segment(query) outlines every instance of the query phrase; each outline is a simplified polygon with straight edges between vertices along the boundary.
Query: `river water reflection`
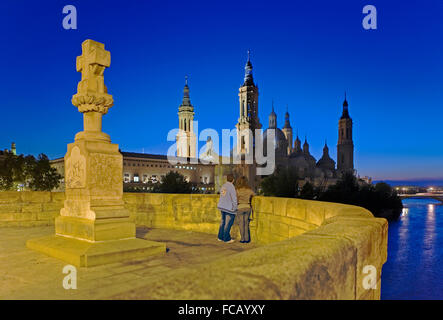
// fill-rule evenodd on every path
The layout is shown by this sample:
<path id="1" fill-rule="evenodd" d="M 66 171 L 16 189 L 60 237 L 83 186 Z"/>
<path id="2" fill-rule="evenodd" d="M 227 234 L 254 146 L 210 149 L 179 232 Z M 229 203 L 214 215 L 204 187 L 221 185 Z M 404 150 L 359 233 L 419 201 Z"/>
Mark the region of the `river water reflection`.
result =
<path id="1" fill-rule="evenodd" d="M 402 215 L 398 221 L 389 224 L 388 247 L 388 259 L 383 267 L 382 276 L 381 299 L 443 299 L 443 206 L 440 202 L 430 199 L 407 199 L 402 201 L 404 206 Z"/>

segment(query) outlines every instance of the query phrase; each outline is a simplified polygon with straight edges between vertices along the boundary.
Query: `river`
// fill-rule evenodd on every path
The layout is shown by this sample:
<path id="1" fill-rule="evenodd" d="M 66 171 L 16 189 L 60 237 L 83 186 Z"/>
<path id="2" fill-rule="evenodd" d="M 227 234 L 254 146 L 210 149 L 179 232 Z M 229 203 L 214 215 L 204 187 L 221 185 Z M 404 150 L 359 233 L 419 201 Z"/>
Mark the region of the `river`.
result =
<path id="1" fill-rule="evenodd" d="M 388 259 L 382 270 L 381 299 L 443 299 L 443 205 L 438 201 L 431 199 L 404 199 L 403 203 L 404 207 L 402 214 L 398 221 L 389 223 L 388 242 Z"/>

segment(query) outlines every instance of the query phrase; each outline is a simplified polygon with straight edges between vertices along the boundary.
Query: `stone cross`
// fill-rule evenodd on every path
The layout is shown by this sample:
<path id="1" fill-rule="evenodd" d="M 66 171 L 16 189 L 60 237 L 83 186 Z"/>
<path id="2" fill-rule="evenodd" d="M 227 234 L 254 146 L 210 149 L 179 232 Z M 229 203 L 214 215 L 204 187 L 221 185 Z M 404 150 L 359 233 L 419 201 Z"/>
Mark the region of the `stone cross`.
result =
<path id="1" fill-rule="evenodd" d="M 97 133 L 101 131 L 102 115 L 107 113 L 109 108 L 113 106 L 113 96 L 107 93 L 107 89 L 104 83 L 104 70 L 110 66 L 111 57 L 109 51 L 105 50 L 104 44 L 89 39 L 82 42 L 82 55 L 77 57 L 76 64 L 77 71 L 81 73 L 81 81 L 78 83 L 77 92 L 72 98 L 72 102 L 74 106 L 78 107 L 78 110 L 84 114 L 84 132 L 94 132 L 97 134 L 93 137 L 89 133 L 89 137 L 102 139 L 108 140 L 108 137 L 101 134 L 98 137 Z M 84 138 L 86 134 L 80 133 L 76 137 Z"/>
<path id="2" fill-rule="evenodd" d="M 89 39 L 82 42 L 82 55 L 77 57 L 76 64 L 76 68 L 78 72 L 81 72 L 82 76 L 77 88 L 77 94 L 73 95 L 72 102 L 77 108 L 78 106 L 80 112 L 98 112 L 102 114 L 106 114 L 108 110 L 113 104 L 112 96 L 107 93 L 107 89 L 104 83 L 104 79 L 103 75 L 105 68 L 110 67 L 110 52 L 104 49 L 104 44 Z"/>
<path id="3" fill-rule="evenodd" d="M 110 52 L 104 49 L 104 44 L 91 40 L 87 40 L 82 43 L 82 55 L 77 57 L 76 64 L 76 68 L 78 72 L 81 72 L 82 76 L 81 82 L 79 83 L 78 90 L 79 93 L 85 93 L 89 92 L 94 93 L 104 93 L 107 91 L 104 85 L 104 80 L 103 75 L 105 68 L 109 67 L 111 58 L 110 56 Z"/>

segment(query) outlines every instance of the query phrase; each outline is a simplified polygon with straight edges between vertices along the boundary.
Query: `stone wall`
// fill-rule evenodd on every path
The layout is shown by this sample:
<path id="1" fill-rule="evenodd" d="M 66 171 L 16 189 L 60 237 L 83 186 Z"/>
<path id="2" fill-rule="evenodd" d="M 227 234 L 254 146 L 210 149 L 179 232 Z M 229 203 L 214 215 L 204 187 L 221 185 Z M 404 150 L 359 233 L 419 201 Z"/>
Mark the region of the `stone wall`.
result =
<path id="1" fill-rule="evenodd" d="M 170 272 L 162 283 L 144 289 L 142 296 L 151 299 L 380 299 L 381 269 L 387 258 L 387 220 L 373 217 L 370 212 L 360 207 L 325 202 L 269 197 L 255 197 L 253 201 L 254 219 L 251 223 L 251 239 L 262 246 L 229 257 L 223 260 L 189 269 Z M 189 195 L 167 194 L 124 193 L 124 201 L 137 225 L 160 228 L 187 230 L 217 234 L 220 214 L 216 207 L 218 195 Z M 17 226 L 51 224 L 63 204 L 64 194 L 45 192 L 0 192 L 0 226 L 10 225 Z M 363 282 L 365 277 L 364 266 L 375 266 L 377 282 L 376 289 L 364 289 Z M 234 225 L 233 234 L 238 236 L 238 228 Z"/>
<path id="2" fill-rule="evenodd" d="M 29 226 L 54 225 L 54 218 L 59 215 L 60 210 L 63 206 L 64 197 L 64 193 L 54 192 L 27 192 L 0 192 L 0 227 L 9 226 Z"/>
<path id="3" fill-rule="evenodd" d="M 137 225 L 143 225 L 148 227 L 186 230 L 217 234 L 220 221 L 220 213 L 217 207 L 218 195 L 189 195 L 171 194 L 125 193 L 124 197 L 125 205 L 129 210 Z M 290 238 L 301 234 L 307 231 L 316 229 L 325 219 L 325 210 L 330 204 L 326 205 L 320 202 L 311 202 L 302 200 L 271 197 L 255 197 L 253 201 L 253 219 L 251 223 L 251 235 L 252 241 L 265 244 Z M 236 222 L 232 228 L 233 235 L 238 235 L 238 228 Z"/>

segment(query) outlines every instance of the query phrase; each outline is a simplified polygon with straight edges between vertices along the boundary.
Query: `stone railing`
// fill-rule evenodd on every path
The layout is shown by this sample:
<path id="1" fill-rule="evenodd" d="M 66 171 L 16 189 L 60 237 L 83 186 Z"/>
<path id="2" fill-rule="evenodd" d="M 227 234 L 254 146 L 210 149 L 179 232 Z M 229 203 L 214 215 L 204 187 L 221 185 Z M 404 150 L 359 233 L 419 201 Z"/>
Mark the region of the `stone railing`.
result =
<path id="1" fill-rule="evenodd" d="M 50 225 L 54 225 L 54 218 L 59 215 L 60 209 L 62 208 L 65 197 L 64 193 L 58 192 L 27 192 L 0 192 L 0 226 L 29 226 Z"/>
<path id="2" fill-rule="evenodd" d="M 387 220 L 379 218 L 374 218 L 370 212 L 360 207 L 324 202 L 271 197 L 255 197 L 253 201 L 254 219 L 251 224 L 252 241 L 258 243 L 258 247 L 228 257 L 222 260 L 192 268 L 170 271 L 163 282 L 144 289 L 142 296 L 151 299 L 380 299 L 381 269 L 387 258 Z M 218 195 L 189 195 L 167 194 L 124 193 L 124 201 L 137 225 L 158 228 L 186 230 L 216 234 L 218 230 L 220 214 L 216 207 Z M 34 192 L 2 192 L 0 196 L 0 225 L 28 225 L 51 224 L 63 204 L 64 193 Z M 375 269 L 377 282 L 373 288 L 364 287 L 365 277 L 371 277 Z M 238 229 L 234 225 L 233 234 L 238 233 Z"/>

